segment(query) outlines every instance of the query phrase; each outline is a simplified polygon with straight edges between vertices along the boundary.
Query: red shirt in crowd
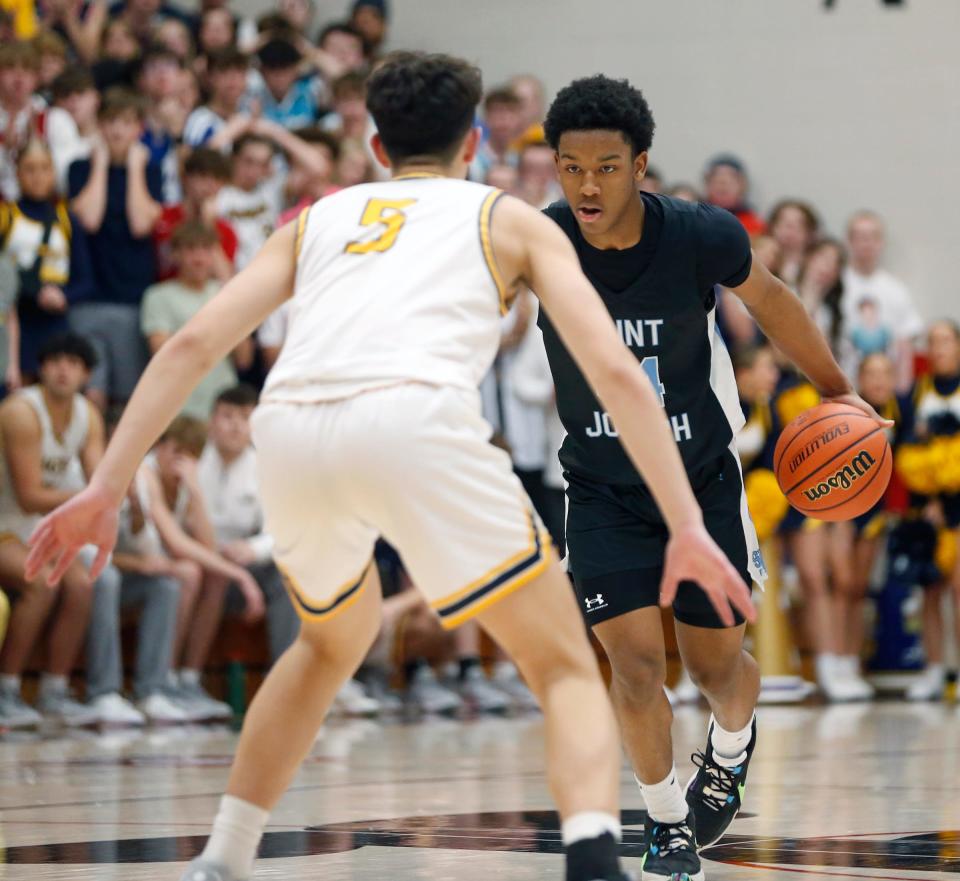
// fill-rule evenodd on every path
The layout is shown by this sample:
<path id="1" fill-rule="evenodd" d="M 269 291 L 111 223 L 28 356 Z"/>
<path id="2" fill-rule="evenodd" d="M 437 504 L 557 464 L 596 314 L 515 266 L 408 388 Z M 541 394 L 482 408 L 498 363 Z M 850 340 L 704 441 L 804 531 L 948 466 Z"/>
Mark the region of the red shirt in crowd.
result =
<path id="1" fill-rule="evenodd" d="M 153 235 L 157 254 L 157 281 L 166 281 L 176 276 L 176 267 L 173 257 L 171 239 L 175 230 L 185 221 L 185 210 L 182 204 L 164 206 L 162 213 L 155 226 Z M 231 225 L 225 220 L 217 218 L 215 226 L 224 254 L 232 263 L 235 259 L 238 243 L 237 236 Z"/>

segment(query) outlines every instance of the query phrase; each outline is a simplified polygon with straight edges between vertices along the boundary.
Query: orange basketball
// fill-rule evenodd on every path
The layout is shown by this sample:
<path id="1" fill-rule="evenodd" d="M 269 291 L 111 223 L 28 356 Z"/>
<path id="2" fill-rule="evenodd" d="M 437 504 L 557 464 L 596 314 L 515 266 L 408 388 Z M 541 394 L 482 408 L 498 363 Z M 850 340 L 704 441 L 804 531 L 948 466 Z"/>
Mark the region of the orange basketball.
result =
<path id="1" fill-rule="evenodd" d="M 845 404 L 825 403 L 810 409 L 792 421 L 782 432 L 775 447 L 774 466 L 779 486 L 792 506 L 804 514 L 819 520 L 836 521 L 852 519 L 870 510 L 883 497 L 892 473 L 892 454 L 883 428 L 861 411 Z"/>

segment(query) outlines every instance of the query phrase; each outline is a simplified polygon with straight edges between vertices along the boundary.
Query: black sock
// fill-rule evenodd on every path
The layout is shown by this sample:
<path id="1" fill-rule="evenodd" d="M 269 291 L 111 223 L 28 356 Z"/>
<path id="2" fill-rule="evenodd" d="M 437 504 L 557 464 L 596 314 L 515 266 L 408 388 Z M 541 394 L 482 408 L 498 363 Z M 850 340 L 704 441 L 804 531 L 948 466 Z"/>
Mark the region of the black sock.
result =
<path id="1" fill-rule="evenodd" d="M 578 841 L 566 847 L 566 881 L 596 881 L 596 879 L 618 879 L 623 875 L 619 860 L 619 844 L 611 833 L 607 832 L 598 837 Z"/>
<path id="2" fill-rule="evenodd" d="M 465 680 L 469 671 L 481 665 L 480 657 L 476 656 L 470 656 L 459 659 L 459 677 L 461 681 Z"/>
<path id="3" fill-rule="evenodd" d="M 420 658 L 414 658 L 406 663 L 404 667 L 405 682 L 410 685 L 417 671 L 426 665 L 425 661 Z"/>

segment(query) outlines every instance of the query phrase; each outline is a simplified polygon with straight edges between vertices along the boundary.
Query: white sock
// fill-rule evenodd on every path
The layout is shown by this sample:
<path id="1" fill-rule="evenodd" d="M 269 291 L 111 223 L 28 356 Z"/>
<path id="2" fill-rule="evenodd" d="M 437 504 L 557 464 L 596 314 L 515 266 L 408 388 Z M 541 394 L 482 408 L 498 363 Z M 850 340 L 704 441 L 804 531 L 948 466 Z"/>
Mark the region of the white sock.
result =
<path id="1" fill-rule="evenodd" d="M 619 842 L 622 836 L 621 824 L 617 818 L 610 814 L 603 812 L 580 812 L 562 821 L 562 840 L 565 848 L 579 841 L 597 838 L 608 832 Z"/>
<path id="2" fill-rule="evenodd" d="M 40 681 L 40 687 L 41 691 L 59 693 L 67 691 L 67 677 L 64 675 L 57 675 L 46 673 L 42 673 Z"/>
<path id="3" fill-rule="evenodd" d="M 200 670 L 187 669 L 185 668 L 179 671 L 179 681 L 181 685 L 188 686 L 195 686 L 200 684 Z"/>
<path id="4" fill-rule="evenodd" d="M 221 801 L 219 810 L 215 818 L 211 835 L 202 854 L 203 859 L 225 865 L 233 875 L 240 879 L 247 879 L 252 875 L 255 856 L 269 815 L 268 811 L 241 799 L 226 794 Z"/>
<path id="5" fill-rule="evenodd" d="M 0 687 L 4 692 L 11 693 L 20 694 L 21 690 L 21 677 L 18 675 L 4 674 L 0 676 Z"/>
<path id="6" fill-rule="evenodd" d="M 675 766 L 662 782 L 650 785 L 644 783 L 637 778 L 647 808 L 648 814 L 652 819 L 665 823 L 676 823 L 686 819 L 689 810 L 683 791 L 680 786 Z"/>
<path id="7" fill-rule="evenodd" d="M 752 737 L 753 715 L 747 726 L 737 731 L 731 732 L 723 729 L 711 714 L 711 722 L 713 726 L 711 736 L 711 743 L 717 763 L 725 767 L 734 767 L 746 758 L 746 750 Z"/>

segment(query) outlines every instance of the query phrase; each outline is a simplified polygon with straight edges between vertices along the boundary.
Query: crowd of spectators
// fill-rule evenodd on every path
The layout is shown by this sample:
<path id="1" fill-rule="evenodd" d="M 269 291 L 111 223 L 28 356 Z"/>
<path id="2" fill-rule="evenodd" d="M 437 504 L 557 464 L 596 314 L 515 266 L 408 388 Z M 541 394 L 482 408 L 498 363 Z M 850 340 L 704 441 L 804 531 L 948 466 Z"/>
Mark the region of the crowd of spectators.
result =
<path id="1" fill-rule="evenodd" d="M 32 727 L 46 717 L 70 725 L 167 723 L 226 718 L 232 709 L 204 688 L 204 671 L 226 612 L 265 620 L 271 657 L 276 659 L 297 633 L 297 622 L 263 528 L 248 426 L 258 390 L 283 345 L 288 314 L 283 308 L 211 371 L 142 465 L 126 502 L 116 554 L 95 583 L 75 564 L 55 588 L 23 580 L 24 543 L 36 519 L 82 487 L 149 357 L 251 259 L 270 233 L 316 199 L 384 175 L 371 155 L 364 83 L 387 38 L 387 0 L 356 0 L 341 20 L 317 27 L 311 0 L 284 0 L 257 21 L 236 16 L 224 0 L 203 0 L 191 15 L 158 0 L 0 0 L 0 356 L 6 399 L 0 407 L 4 483 L 0 490 L 0 621 L 6 632 L 0 657 L 0 727 Z M 735 213 L 752 237 L 755 255 L 797 292 L 866 398 L 897 417 L 903 492 L 895 530 L 874 516 L 868 524 L 821 526 L 790 513 L 771 480 L 769 455 L 779 427 L 816 401 L 816 393 L 771 349 L 738 301 L 719 292 L 718 324 L 731 350 L 748 422 L 740 439 L 752 509 L 765 541 L 779 541 L 786 573 L 795 572 L 802 612 L 797 640 L 814 655 L 819 686 L 832 699 L 865 699 L 873 693 L 860 671 L 871 637 L 864 601 L 889 537 L 925 589 L 922 619 L 926 668 L 910 696 L 934 698 L 945 690 L 943 600 L 960 596 L 960 572 L 949 553 L 960 519 L 960 457 L 951 440 L 960 430 L 960 333 L 946 320 L 925 328 L 906 287 L 883 267 L 884 221 L 871 211 L 854 212 L 840 238 L 829 237 L 814 206 L 786 198 L 764 214 L 750 205 L 748 173 L 736 155 L 717 155 L 696 185 L 668 180 L 651 168 L 641 187 L 678 198 L 705 200 Z M 409 701 L 430 713 L 529 707 L 532 699 L 510 663 L 495 656 L 481 666 L 484 649 L 476 626 L 446 636 L 411 588 L 397 555 L 384 546 L 377 555 L 387 594 L 383 632 L 370 657 L 364 684 L 352 680 L 337 699 L 344 712 L 372 713 L 395 706 L 397 680 L 405 683 Z M 532 295 L 525 294 L 504 320 L 501 352 L 482 389 L 486 415 L 558 545 L 563 545 L 563 481 L 555 454 L 562 437 Z M 469 174 L 541 208 L 560 197 L 553 157 L 540 125 L 547 100 L 540 80 L 525 73 L 489 90 L 480 110 L 483 140 Z M 128 607 L 140 611 L 129 690 L 125 685 L 120 625 Z M 25 671 L 40 672 L 35 700 L 22 680 Z M 82 701 L 70 675 L 83 669 Z M 678 698 L 693 697 L 689 683 L 680 682 Z"/>

